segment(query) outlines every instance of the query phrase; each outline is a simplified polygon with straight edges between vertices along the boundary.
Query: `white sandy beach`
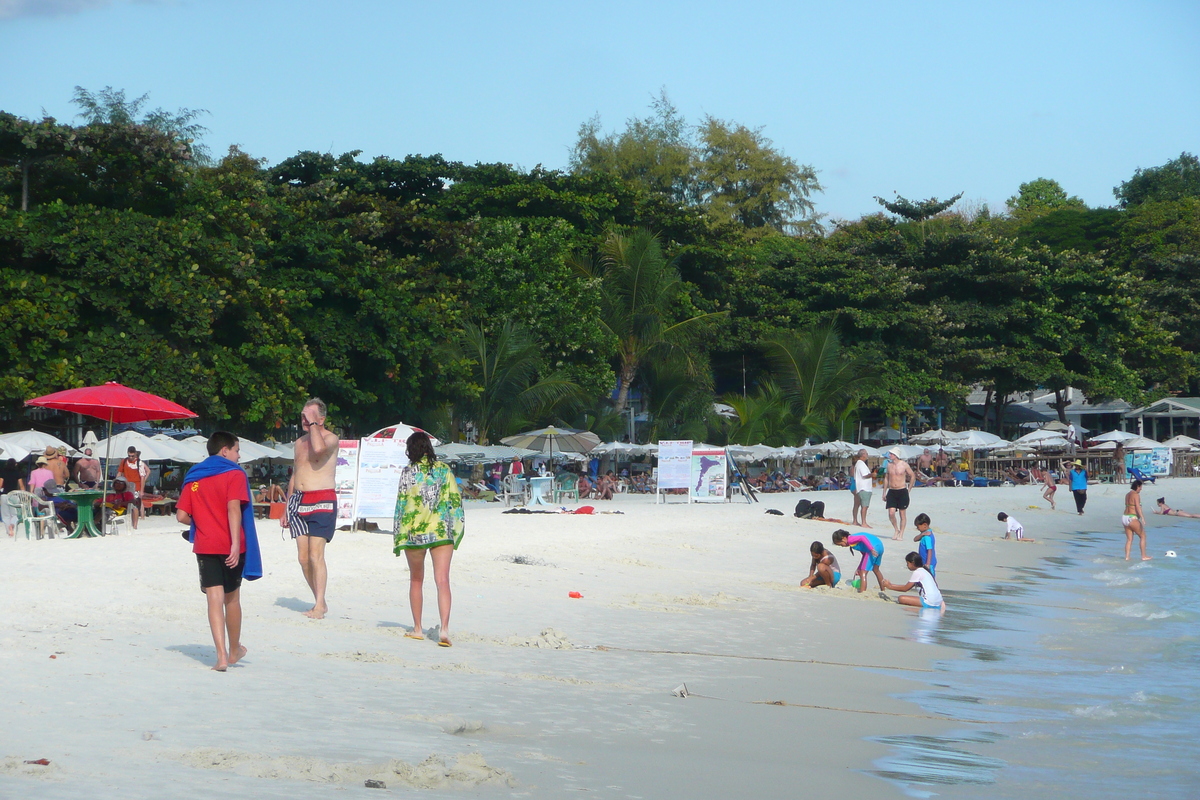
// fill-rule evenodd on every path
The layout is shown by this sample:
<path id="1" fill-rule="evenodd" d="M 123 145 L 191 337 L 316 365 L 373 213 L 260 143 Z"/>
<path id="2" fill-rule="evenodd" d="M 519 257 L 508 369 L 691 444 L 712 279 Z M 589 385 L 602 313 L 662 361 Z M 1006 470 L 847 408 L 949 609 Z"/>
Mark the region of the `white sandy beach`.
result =
<path id="1" fill-rule="evenodd" d="M 504 515 L 499 504 L 468 503 L 466 535 L 453 563 L 452 649 L 408 639 L 407 568 L 392 555 L 390 535 L 339 532 L 328 549 L 330 616 L 317 622 L 300 615 L 312 603 L 289 541 L 274 522 L 259 522 L 266 576 L 243 586 L 245 660 L 225 674 L 212 672 L 213 651 L 193 557 L 173 519 L 151 518 L 136 533 L 91 540 L 1 541 L 0 669 L 7 689 L 0 700 L 0 796 L 50 798 L 325 797 L 342 790 L 359 796 L 562 797 L 573 791 L 614 798 L 793 797 L 812 791 L 899 796 L 899 790 L 865 771 L 884 749 L 863 736 L 941 731 L 964 723 L 936 717 L 900 697 L 935 661 L 959 655 L 913 635 L 915 613 L 866 592 L 798 589 L 808 570 L 808 544 L 840 527 L 791 517 L 798 494 L 763 495 L 758 505 L 657 505 L 642 495 L 592 505 L 621 515 Z M 869 519 L 887 547 L 883 571 L 892 582 L 907 582 L 902 556 L 914 548 L 911 516 L 929 512 L 937 535 L 940 586 L 953 593 L 1006 577 L 1012 568 L 1033 565 L 1078 529 L 1109 531 L 1119 555 L 1122 486 L 1092 486 L 1086 518 L 1076 516 L 1069 492 L 1060 488 L 1057 513 L 1048 510 L 1035 487 L 915 489 L 906 542 L 894 542 L 878 492 Z M 1185 510 L 1200 491 L 1200 480 L 1171 480 L 1142 492 L 1147 512 L 1163 493 Z M 1019 518 L 1036 545 L 1002 540 L 1001 509 Z M 819 493 L 830 515 L 849 518 L 849 492 Z M 426 583 L 426 633 L 437 623 L 431 572 Z M 845 576 L 857 562 L 850 552 L 835 548 Z M 685 682 L 693 696 L 676 698 L 671 691 Z M 387 790 L 363 788 L 366 779 L 382 780 Z M 514 555 L 543 563 L 513 564 Z"/>

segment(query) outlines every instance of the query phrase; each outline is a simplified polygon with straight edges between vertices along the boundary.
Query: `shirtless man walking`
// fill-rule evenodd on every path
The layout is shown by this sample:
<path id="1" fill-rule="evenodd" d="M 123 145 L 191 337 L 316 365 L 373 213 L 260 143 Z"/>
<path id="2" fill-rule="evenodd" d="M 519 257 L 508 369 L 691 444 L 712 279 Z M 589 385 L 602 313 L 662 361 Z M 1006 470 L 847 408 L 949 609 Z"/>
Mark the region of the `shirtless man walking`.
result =
<path id="1" fill-rule="evenodd" d="M 895 532 L 893 540 L 902 540 L 907 521 L 907 512 L 910 502 L 910 491 L 915 483 L 915 475 L 910 466 L 893 451 L 888 454 L 885 482 L 886 486 L 885 497 L 885 505 Z"/>
<path id="2" fill-rule="evenodd" d="M 324 555 L 326 546 L 333 536 L 336 522 L 335 474 L 339 440 L 337 434 L 325 428 L 326 404 L 318 398 L 307 400 L 302 410 L 301 426 L 306 432 L 295 443 L 294 471 L 287 490 L 286 509 L 282 524 L 297 541 L 299 562 L 306 580 L 314 595 L 315 605 L 303 614 L 314 619 L 323 619 L 328 610 L 326 602 L 327 569 Z"/>

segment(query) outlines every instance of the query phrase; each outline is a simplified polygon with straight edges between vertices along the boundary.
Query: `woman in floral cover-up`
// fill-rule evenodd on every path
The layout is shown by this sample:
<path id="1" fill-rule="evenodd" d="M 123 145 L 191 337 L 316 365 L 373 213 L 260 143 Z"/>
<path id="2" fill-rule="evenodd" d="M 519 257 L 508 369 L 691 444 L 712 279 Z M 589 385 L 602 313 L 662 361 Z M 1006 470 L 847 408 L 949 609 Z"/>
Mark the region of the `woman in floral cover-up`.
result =
<path id="1" fill-rule="evenodd" d="M 448 631 L 451 602 L 449 572 L 453 551 L 458 547 L 464 532 L 464 516 L 461 497 L 455 476 L 447 464 L 436 461 L 432 444 L 428 434 L 417 430 L 407 439 L 406 447 L 409 464 L 401 471 L 394 522 L 394 552 L 398 557 L 403 551 L 410 569 L 409 599 L 414 621 L 413 631 L 405 634 L 407 638 L 424 639 L 421 621 L 423 602 L 423 583 L 426 549 L 432 561 L 440 615 L 439 646 L 451 647 Z"/>

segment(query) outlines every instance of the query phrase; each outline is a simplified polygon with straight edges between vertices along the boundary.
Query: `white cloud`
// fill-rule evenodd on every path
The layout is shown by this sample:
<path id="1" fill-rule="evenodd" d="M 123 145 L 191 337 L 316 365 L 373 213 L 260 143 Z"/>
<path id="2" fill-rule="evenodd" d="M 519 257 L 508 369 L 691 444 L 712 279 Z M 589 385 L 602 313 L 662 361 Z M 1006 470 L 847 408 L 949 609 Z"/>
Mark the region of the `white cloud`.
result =
<path id="1" fill-rule="evenodd" d="M 0 0 L 0 20 L 31 16 L 62 16 L 75 14 L 95 8 L 111 5 L 111 0 Z"/>

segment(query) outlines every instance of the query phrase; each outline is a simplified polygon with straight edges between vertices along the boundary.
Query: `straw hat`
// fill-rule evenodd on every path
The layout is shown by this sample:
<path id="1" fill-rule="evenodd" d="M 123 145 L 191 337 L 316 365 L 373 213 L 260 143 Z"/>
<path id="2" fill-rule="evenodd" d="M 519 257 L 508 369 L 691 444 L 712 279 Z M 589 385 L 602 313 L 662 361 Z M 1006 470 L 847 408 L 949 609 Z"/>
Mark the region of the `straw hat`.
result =
<path id="1" fill-rule="evenodd" d="M 39 456 L 36 460 L 35 465 L 39 466 L 48 464 L 48 459 L 44 456 Z"/>

